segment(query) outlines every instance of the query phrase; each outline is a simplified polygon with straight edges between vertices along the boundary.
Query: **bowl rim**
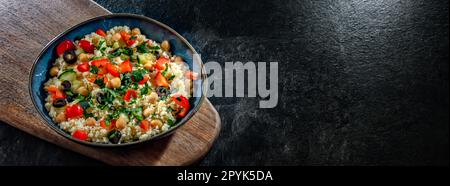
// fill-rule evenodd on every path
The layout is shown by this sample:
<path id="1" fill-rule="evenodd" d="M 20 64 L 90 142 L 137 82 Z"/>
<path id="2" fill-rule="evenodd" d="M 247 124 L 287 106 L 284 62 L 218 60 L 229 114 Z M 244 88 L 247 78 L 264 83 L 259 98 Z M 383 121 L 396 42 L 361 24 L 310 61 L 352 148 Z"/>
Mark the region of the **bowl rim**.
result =
<path id="1" fill-rule="evenodd" d="M 36 99 L 34 98 L 32 88 L 33 81 L 32 80 L 35 73 L 35 67 L 37 63 L 42 56 L 49 48 L 49 47 L 59 39 L 68 33 L 90 22 L 95 21 L 101 19 L 105 19 L 119 17 L 138 19 L 150 22 L 159 26 L 168 31 L 172 34 L 179 38 L 193 53 L 193 55 L 198 53 L 187 40 L 172 28 L 158 21 L 148 17 L 142 15 L 126 13 L 112 13 L 108 14 L 94 17 L 81 22 L 67 29 L 56 36 L 47 43 L 40 52 L 37 56 L 33 62 L 31 70 L 30 70 L 28 87 L 30 96 L 35 109 L 37 110 L 40 116 L 45 122 L 49 126 L 55 131 L 59 134 L 69 139 L 78 143 L 90 146 L 103 147 L 121 147 L 140 144 L 147 142 L 158 140 L 171 134 L 180 127 L 187 123 L 196 113 L 200 108 L 204 101 L 206 96 L 207 77 L 204 65 L 201 58 L 199 62 L 200 64 L 202 82 L 201 85 L 201 96 L 199 101 L 197 105 L 193 108 L 191 110 L 186 117 L 185 117 L 175 126 L 163 132 L 144 140 L 140 140 L 124 143 L 117 144 L 107 143 L 98 143 L 94 142 L 84 141 L 74 138 L 70 135 L 64 131 L 53 122 L 46 119 L 46 114 L 37 107 Z"/>

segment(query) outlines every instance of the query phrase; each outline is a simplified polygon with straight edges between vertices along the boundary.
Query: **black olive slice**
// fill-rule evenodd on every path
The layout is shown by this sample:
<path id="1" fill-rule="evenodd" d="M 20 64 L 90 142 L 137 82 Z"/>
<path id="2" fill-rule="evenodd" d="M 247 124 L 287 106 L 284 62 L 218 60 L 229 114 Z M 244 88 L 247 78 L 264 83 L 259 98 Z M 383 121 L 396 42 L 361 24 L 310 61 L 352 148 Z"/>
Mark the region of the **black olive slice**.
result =
<path id="1" fill-rule="evenodd" d="M 110 131 L 108 134 L 108 138 L 111 143 L 115 144 L 119 143 L 121 136 L 121 132 L 117 130 L 113 129 L 115 130 Z"/>
<path id="2" fill-rule="evenodd" d="M 163 97 L 168 95 L 170 93 L 168 89 L 164 87 L 160 87 L 162 86 L 156 88 L 156 93 L 157 93 L 159 97 Z"/>
<path id="3" fill-rule="evenodd" d="M 63 58 L 65 62 L 69 64 L 73 64 L 77 61 L 77 57 L 74 50 L 66 50 L 63 55 Z"/>
<path id="4" fill-rule="evenodd" d="M 64 91 L 69 91 L 71 87 L 71 83 L 69 81 L 65 80 L 61 83 L 61 84 L 63 88 Z"/>
<path id="5" fill-rule="evenodd" d="M 104 105 L 105 103 L 104 98 L 105 100 L 105 93 L 101 92 L 98 92 L 96 95 L 96 100 L 99 104 Z"/>
<path id="6" fill-rule="evenodd" d="M 55 99 L 53 102 L 53 106 L 57 108 L 58 108 L 62 107 L 66 105 L 66 100 L 63 98 L 57 98 L 59 99 Z"/>

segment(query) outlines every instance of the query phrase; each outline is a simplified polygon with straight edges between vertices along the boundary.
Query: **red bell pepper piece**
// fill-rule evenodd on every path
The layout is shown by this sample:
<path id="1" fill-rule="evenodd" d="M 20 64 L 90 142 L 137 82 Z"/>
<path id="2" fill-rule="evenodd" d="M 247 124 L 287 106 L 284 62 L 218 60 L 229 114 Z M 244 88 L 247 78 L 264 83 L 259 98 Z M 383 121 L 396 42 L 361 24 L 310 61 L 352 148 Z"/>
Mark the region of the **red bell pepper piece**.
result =
<path id="1" fill-rule="evenodd" d="M 156 75 L 154 80 L 157 87 L 158 86 L 167 87 L 169 86 L 168 82 L 164 76 L 162 75 L 160 71 L 158 71 Z"/>
<path id="2" fill-rule="evenodd" d="M 116 65 L 109 63 L 107 65 L 106 63 L 106 68 L 108 72 L 109 73 L 114 76 L 117 77 L 121 76 L 120 75 L 119 69 Z"/>
<path id="3" fill-rule="evenodd" d="M 135 98 L 137 97 L 137 94 L 135 90 L 129 89 L 131 90 L 127 90 L 124 96 L 124 100 L 129 102 L 133 96 L 134 99 Z"/>
<path id="4" fill-rule="evenodd" d="M 85 52 L 90 53 L 94 53 L 95 46 L 90 42 L 86 40 L 80 40 L 78 43 L 78 44 Z"/>
<path id="5" fill-rule="evenodd" d="M 133 67 L 130 61 L 129 60 L 125 60 L 127 61 L 121 63 L 119 66 L 121 70 L 121 73 L 132 72 L 132 67 Z"/>
<path id="6" fill-rule="evenodd" d="M 177 97 L 172 97 L 172 100 L 177 104 L 182 107 L 180 112 L 176 115 L 181 118 L 182 118 L 186 116 L 190 108 L 190 106 L 189 102 L 187 98 L 183 96 L 179 96 Z"/>
<path id="7" fill-rule="evenodd" d="M 77 66 L 77 70 L 81 72 L 86 72 L 90 70 L 90 67 L 88 62 L 83 62 L 85 63 L 82 63 Z"/>
<path id="8" fill-rule="evenodd" d="M 144 84 L 149 80 L 149 76 L 147 75 L 145 75 L 142 80 L 141 80 L 137 83 L 141 85 Z"/>
<path id="9" fill-rule="evenodd" d="M 127 42 L 128 47 L 129 46 L 133 45 L 136 41 L 136 39 L 129 39 Z"/>
<path id="10" fill-rule="evenodd" d="M 88 139 L 88 134 L 84 131 L 80 130 L 76 130 L 72 135 L 74 138 L 84 141 Z"/>
<path id="11" fill-rule="evenodd" d="M 109 60 L 105 58 L 106 59 L 102 59 L 94 60 L 91 62 L 91 65 L 93 65 L 97 67 L 105 66 L 105 65 L 109 63 Z"/>
<path id="12" fill-rule="evenodd" d="M 130 39 L 131 36 L 127 33 L 128 32 L 123 31 L 121 32 L 120 33 L 121 37 L 125 43 L 126 42 Z"/>
<path id="13" fill-rule="evenodd" d="M 159 70 L 165 70 L 165 65 L 168 61 L 169 63 L 169 59 L 164 57 L 161 57 L 157 59 L 155 64 L 154 67 L 155 68 Z"/>
<path id="14" fill-rule="evenodd" d="M 104 30 L 100 29 L 97 29 L 96 32 L 97 34 L 103 37 L 106 37 L 107 35 Z"/>
<path id="15" fill-rule="evenodd" d="M 83 109 L 80 105 L 80 104 L 76 103 L 78 104 L 71 105 L 73 106 L 68 106 L 66 107 L 65 114 L 68 119 L 73 118 L 77 118 L 83 116 Z"/>
<path id="16" fill-rule="evenodd" d="M 56 51 L 58 56 L 64 55 L 63 54 L 64 52 L 68 50 L 72 50 L 75 49 L 75 46 L 72 41 L 71 41 L 67 39 L 68 40 L 65 40 L 58 45 L 57 44 Z"/>
<path id="17" fill-rule="evenodd" d="M 142 128 L 146 133 L 150 128 L 150 122 L 147 120 L 142 120 L 140 123 L 140 128 Z"/>
<path id="18" fill-rule="evenodd" d="M 48 91 L 50 95 L 51 94 L 52 99 L 55 99 L 66 98 L 66 96 L 64 92 L 59 89 L 55 86 L 52 86 L 48 87 Z"/>
<path id="19" fill-rule="evenodd" d="M 102 128 L 109 130 L 114 129 L 115 127 L 116 120 L 114 119 L 113 118 L 110 122 L 110 123 L 109 127 L 104 120 L 101 120 L 99 123 Z"/>

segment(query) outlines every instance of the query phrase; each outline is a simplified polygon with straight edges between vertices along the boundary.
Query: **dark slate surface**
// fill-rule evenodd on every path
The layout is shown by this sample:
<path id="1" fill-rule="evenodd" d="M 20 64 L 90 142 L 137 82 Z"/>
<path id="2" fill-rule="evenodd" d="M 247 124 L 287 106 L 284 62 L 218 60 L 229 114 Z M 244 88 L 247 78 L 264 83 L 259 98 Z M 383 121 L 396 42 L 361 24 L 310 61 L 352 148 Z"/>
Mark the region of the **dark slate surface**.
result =
<path id="1" fill-rule="evenodd" d="M 212 1 L 172 0 L 120 1 L 96 0 L 112 12 L 124 12 L 142 14 L 167 24 L 186 37 L 201 54 L 204 61 L 216 61 L 222 63 L 228 61 L 279 61 L 279 105 L 274 109 L 258 109 L 258 98 L 210 98 L 220 114 L 223 124 L 220 136 L 213 148 L 199 165 L 449 165 L 449 95 L 448 68 L 449 32 L 448 1 L 333 1 L 264 1 L 220 0 Z M 52 165 L 101 164 L 94 161 L 37 139 L 1 123 L 0 128 L 0 165 Z"/>

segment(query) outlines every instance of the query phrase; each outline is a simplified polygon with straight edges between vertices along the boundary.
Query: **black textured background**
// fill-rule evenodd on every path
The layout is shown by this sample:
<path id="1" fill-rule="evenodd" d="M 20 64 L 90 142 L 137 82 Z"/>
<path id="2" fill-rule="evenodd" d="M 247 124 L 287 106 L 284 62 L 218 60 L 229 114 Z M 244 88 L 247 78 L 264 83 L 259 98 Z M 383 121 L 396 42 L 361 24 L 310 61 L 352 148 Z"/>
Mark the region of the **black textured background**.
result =
<path id="1" fill-rule="evenodd" d="M 221 63 L 229 61 L 279 61 L 279 105 L 274 109 L 258 109 L 258 98 L 210 98 L 220 114 L 223 124 L 221 134 L 211 151 L 199 164 L 204 165 L 449 165 L 449 84 L 448 80 L 449 44 L 449 21 L 448 0 L 404 0 L 387 0 L 267 1 L 221 0 L 209 1 L 177 0 L 161 1 L 157 0 L 127 1 L 97 0 L 97 2 L 113 12 L 126 12 L 146 15 L 169 25 L 189 40 L 206 61 L 216 61 Z M 0 165 L 57 165 L 102 164 L 95 161 L 40 140 L 4 124 L 0 124 Z"/>

